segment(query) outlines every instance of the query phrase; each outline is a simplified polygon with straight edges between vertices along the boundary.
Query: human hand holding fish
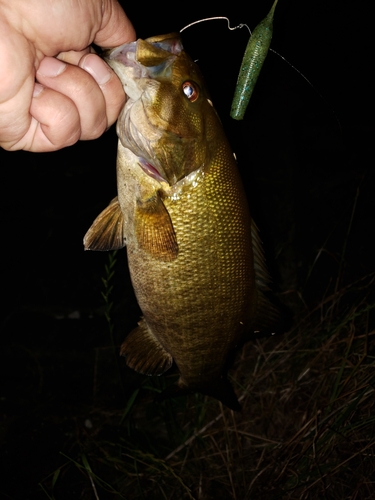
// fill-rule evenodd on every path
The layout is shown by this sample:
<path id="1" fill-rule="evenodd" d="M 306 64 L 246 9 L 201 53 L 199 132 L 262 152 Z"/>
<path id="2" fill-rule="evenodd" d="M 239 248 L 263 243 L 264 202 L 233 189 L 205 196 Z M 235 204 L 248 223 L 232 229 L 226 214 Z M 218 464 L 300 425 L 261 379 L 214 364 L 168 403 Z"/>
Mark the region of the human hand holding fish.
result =
<path id="1" fill-rule="evenodd" d="M 93 42 L 104 49 L 135 40 L 134 28 L 119 4 L 116 0 L 88 0 L 84 2 L 73 2 L 65 0 L 0 0 L 0 146 L 8 150 L 25 150 L 37 152 L 54 151 L 73 144 L 78 141 L 98 138 L 116 119 L 125 99 L 122 86 L 112 70 L 90 47 Z"/>

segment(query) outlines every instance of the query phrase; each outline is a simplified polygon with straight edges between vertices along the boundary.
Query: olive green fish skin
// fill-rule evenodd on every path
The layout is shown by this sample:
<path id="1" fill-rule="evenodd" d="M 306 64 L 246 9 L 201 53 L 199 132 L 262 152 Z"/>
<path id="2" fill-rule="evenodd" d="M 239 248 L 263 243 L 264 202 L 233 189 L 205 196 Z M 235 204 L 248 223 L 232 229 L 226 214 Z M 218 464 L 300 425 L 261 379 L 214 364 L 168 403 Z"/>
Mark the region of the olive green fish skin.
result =
<path id="1" fill-rule="evenodd" d="M 135 70 L 129 60 L 134 58 L 127 48 L 116 52 L 109 61 L 131 94 L 118 120 L 117 131 L 119 138 L 117 166 L 118 200 L 114 200 L 94 222 L 84 239 L 85 248 L 103 250 L 126 245 L 131 279 L 143 316 L 138 327 L 127 336 L 121 349 L 128 365 L 140 373 L 158 376 L 169 369 L 174 361 L 181 375 L 175 391 L 198 391 L 215 397 L 233 409 L 239 410 L 238 401 L 226 377 L 225 368 L 229 355 L 247 332 L 260 329 L 260 307 L 268 276 L 263 266 L 262 253 L 249 212 L 245 195 L 234 157 L 196 65 L 184 52 L 177 36 L 168 35 L 137 42 L 135 54 L 138 61 Z M 129 88 L 136 82 L 137 88 Z"/>
<path id="2" fill-rule="evenodd" d="M 183 186 L 180 191 L 177 187 L 164 197 L 163 201 L 173 223 L 179 250 L 176 259 L 170 262 L 157 261 L 147 250 L 140 248 L 137 239 L 130 237 L 127 243 L 128 258 L 133 286 L 147 325 L 165 349 L 171 354 L 179 369 L 181 376 L 180 384 L 195 390 L 217 379 L 221 375 L 229 352 L 238 343 L 245 328 L 249 328 L 255 292 L 250 233 L 250 221 L 242 189 L 230 150 L 223 145 L 212 159 L 211 165 L 200 172 L 195 179 Z M 119 180 L 129 188 L 129 179 L 125 180 L 119 164 Z"/>
<path id="3" fill-rule="evenodd" d="M 240 69 L 233 99 L 232 103 L 230 116 L 234 119 L 238 120 L 242 120 L 258 79 L 265 60 L 267 56 L 271 42 L 273 33 L 273 22 L 274 12 L 278 0 L 275 1 L 268 15 L 256 26 L 251 35 L 245 51 Z"/>

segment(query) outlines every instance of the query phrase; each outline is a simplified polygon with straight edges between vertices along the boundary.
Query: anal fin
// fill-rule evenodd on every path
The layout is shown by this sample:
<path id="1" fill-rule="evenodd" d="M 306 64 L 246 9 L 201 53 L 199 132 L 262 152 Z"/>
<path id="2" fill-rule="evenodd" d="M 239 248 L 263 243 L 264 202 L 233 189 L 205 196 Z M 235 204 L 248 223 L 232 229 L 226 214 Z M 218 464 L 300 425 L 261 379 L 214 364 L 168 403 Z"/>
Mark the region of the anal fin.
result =
<path id="1" fill-rule="evenodd" d="M 126 358 L 126 362 L 129 367 L 140 373 L 147 375 L 160 375 L 166 372 L 172 366 L 173 360 L 172 356 L 166 351 L 149 329 L 146 322 L 143 318 L 139 323 L 139 326 L 132 331 L 126 338 L 121 347 L 120 354 Z"/>

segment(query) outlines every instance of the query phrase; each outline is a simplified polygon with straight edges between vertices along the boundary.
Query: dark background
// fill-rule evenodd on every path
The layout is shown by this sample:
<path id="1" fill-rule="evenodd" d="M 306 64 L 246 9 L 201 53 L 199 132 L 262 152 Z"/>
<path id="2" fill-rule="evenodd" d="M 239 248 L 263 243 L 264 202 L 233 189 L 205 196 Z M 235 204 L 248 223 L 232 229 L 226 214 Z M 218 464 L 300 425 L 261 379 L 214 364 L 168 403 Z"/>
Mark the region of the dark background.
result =
<path id="1" fill-rule="evenodd" d="M 375 202 L 374 197 L 375 180 L 373 107 L 373 18 L 369 2 L 349 0 L 340 2 L 280 0 L 276 11 L 272 47 L 308 78 L 312 85 L 273 52 L 268 57 L 244 121 L 235 123 L 228 115 L 239 68 L 248 37 L 247 29 L 228 31 L 226 21 L 210 21 L 186 30 L 183 34 L 184 47 L 202 68 L 214 102 L 237 156 L 253 215 L 261 231 L 276 293 L 296 312 L 301 306 L 300 296 L 311 309 L 335 283 L 339 274 L 341 287 L 374 271 L 373 255 Z M 36 486 L 60 464 L 59 451 L 64 450 L 94 403 L 108 408 L 124 406 L 126 397 L 112 381 L 113 372 L 108 325 L 104 316 L 105 305 L 101 294 L 108 255 L 83 251 L 82 238 L 93 220 L 116 193 L 115 165 L 117 137 L 113 128 L 96 141 L 84 142 L 54 153 L 0 152 L 0 190 L 2 242 L 1 266 L 2 292 L 1 334 L 0 445 L 5 480 L 0 485 L 0 498 L 47 498 Z M 232 1 L 224 8 L 164 1 L 146 4 L 128 2 L 124 7 L 141 38 L 178 30 L 192 21 L 217 15 L 230 17 L 231 27 L 246 22 L 252 28 L 265 16 L 271 4 L 262 1 L 247 3 Z M 124 251 L 117 255 L 112 295 L 115 345 L 136 323 L 139 312 L 130 284 Z M 134 383 L 130 373 L 128 389 Z"/>

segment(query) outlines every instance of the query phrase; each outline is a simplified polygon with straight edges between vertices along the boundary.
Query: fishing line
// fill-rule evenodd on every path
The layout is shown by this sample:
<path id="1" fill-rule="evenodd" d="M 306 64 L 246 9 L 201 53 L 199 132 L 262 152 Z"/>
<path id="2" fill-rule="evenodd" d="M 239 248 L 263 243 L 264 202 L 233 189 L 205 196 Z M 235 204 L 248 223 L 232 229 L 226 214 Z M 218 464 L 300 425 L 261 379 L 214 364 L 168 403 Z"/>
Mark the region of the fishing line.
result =
<path id="1" fill-rule="evenodd" d="M 337 123 L 337 125 L 340 131 L 340 134 L 342 134 L 342 128 L 340 120 L 335 110 L 327 100 L 320 92 L 304 74 L 289 61 L 283 56 L 272 48 L 268 49 L 279 57 L 296 72 L 299 76 L 303 78 L 307 84 L 311 87 L 318 96 L 325 104 L 332 114 Z"/>
<path id="2" fill-rule="evenodd" d="M 329 103 L 319 91 L 306 76 L 287 59 L 274 49 L 270 47 L 268 50 L 272 52 L 281 59 L 301 77 L 305 80 L 306 83 L 310 86 L 331 112 L 335 119 L 339 129 L 341 133 L 342 131 L 341 123 L 335 111 Z M 180 33 L 193 26 L 200 23 L 208 21 L 217 20 L 226 20 L 228 29 L 232 31 L 238 29 L 247 28 L 251 37 L 253 33 L 248 25 L 244 23 L 240 23 L 240 24 L 233 27 L 231 26 L 229 18 L 224 16 L 215 16 L 213 17 L 205 18 L 197 20 L 183 27 L 180 31 Z"/>
<path id="3" fill-rule="evenodd" d="M 222 16 L 216 16 L 214 17 L 206 18 L 195 21 L 187 25 L 180 30 L 180 34 L 181 33 L 188 28 L 196 24 L 207 21 L 216 20 L 225 20 L 227 21 L 228 29 L 231 30 L 242 29 L 240 28 L 246 27 L 248 30 L 251 36 L 252 33 L 248 25 L 242 23 L 234 27 L 231 27 L 229 18 Z"/>

